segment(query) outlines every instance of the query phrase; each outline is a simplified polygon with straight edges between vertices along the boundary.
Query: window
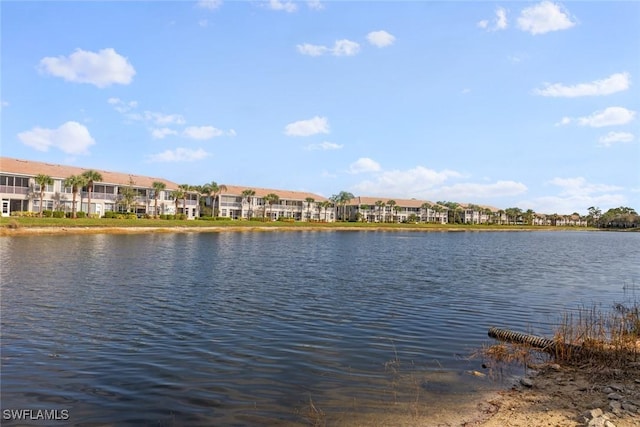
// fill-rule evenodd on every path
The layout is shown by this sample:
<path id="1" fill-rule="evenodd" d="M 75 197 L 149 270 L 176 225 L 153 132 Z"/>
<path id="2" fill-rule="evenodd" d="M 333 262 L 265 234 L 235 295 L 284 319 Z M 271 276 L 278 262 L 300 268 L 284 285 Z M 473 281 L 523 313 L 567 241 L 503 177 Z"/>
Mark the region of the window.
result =
<path id="1" fill-rule="evenodd" d="M 53 185 L 47 184 L 45 187 L 44 191 L 47 192 L 53 192 Z M 34 183 L 34 191 L 39 193 L 40 191 L 40 185 L 36 183 L 35 185 Z"/>

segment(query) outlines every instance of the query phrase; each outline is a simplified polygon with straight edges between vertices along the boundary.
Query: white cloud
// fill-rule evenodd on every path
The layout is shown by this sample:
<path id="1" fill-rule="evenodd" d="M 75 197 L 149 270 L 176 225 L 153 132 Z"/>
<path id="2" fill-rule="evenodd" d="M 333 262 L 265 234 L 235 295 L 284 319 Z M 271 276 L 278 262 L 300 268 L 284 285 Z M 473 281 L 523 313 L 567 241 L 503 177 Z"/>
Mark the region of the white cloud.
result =
<path id="1" fill-rule="evenodd" d="M 321 133 L 329 134 L 329 127 L 327 118 L 316 116 L 311 119 L 298 121 L 286 125 L 285 130 L 285 134 L 289 136 L 309 136 Z"/>
<path id="2" fill-rule="evenodd" d="M 367 38 L 369 43 L 377 47 L 384 47 L 392 45 L 395 41 L 395 37 L 391 34 L 385 31 L 381 30 L 382 31 L 376 31 L 368 33 Z"/>
<path id="3" fill-rule="evenodd" d="M 335 56 L 351 56 L 356 55 L 359 51 L 360 47 L 358 43 L 345 39 L 336 41 L 332 50 L 332 54 Z"/>
<path id="4" fill-rule="evenodd" d="M 496 8 L 495 17 L 493 21 L 493 26 L 490 26 L 490 20 L 482 20 L 477 23 L 477 26 L 488 31 L 495 31 L 507 29 L 508 25 L 507 13 L 506 9 L 500 7 Z"/>
<path id="5" fill-rule="evenodd" d="M 63 78 L 67 81 L 78 83 L 89 83 L 101 88 L 116 84 L 128 85 L 132 81 L 133 77 L 136 73 L 134 68 L 125 57 L 121 56 L 113 48 L 101 49 L 98 53 L 78 49 L 73 53 L 67 57 L 63 56 L 55 57 L 46 57 L 41 60 L 39 66 L 40 71 L 54 76 Z"/>
<path id="6" fill-rule="evenodd" d="M 308 8 L 314 10 L 320 10 L 324 9 L 324 5 L 322 4 L 320 0 L 308 0 L 307 3 Z"/>
<path id="7" fill-rule="evenodd" d="M 295 3 L 291 1 L 269 0 L 266 6 L 270 9 L 280 11 L 284 11 L 289 13 L 293 12 L 297 10 L 297 7 Z"/>
<path id="8" fill-rule="evenodd" d="M 566 86 L 560 83 L 549 84 L 545 83 L 543 89 L 534 89 L 534 94 L 542 96 L 555 97 L 569 97 L 592 96 L 608 95 L 629 89 L 630 83 L 629 73 L 615 73 L 604 79 L 598 80 L 588 83 L 583 83 L 571 86 Z"/>
<path id="9" fill-rule="evenodd" d="M 569 29 L 575 25 L 575 21 L 569 16 L 568 12 L 563 9 L 561 5 L 546 0 L 534 6 L 522 10 L 520 15 L 517 20 L 518 28 L 534 35 L 555 31 Z"/>
<path id="10" fill-rule="evenodd" d="M 602 184 L 591 184 L 587 182 L 585 178 L 581 177 L 569 178 L 560 178 L 556 177 L 549 181 L 550 184 L 560 187 L 562 190 L 560 194 L 562 196 L 570 196 L 587 195 L 595 193 L 600 193 L 604 192 L 617 191 L 621 190 L 621 187 Z"/>
<path id="11" fill-rule="evenodd" d="M 495 28 L 498 30 L 503 30 L 507 28 L 508 24 L 506 13 L 506 9 L 499 7 L 496 11 L 496 21 Z"/>
<path id="12" fill-rule="evenodd" d="M 134 113 L 128 115 L 127 117 L 133 120 L 139 120 L 149 121 L 154 123 L 159 126 L 174 125 L 180 125 L 186 122 L 183 116 L 176 114 L 167 114 L 156 112 L 146 111 L 142 114 Z"/>
<path id="13" fill-rule="evenodd" d="M 172 135 L 177 135 L 177 131 L 171 129 L 166 127 L 162 127 L 164 128 L 155 128 L 151 130 L 152 137 L 155 139 L 163 139 L 167 136 Z"/>
<path id="14" fill-rule="evenodd" d="M 634 141 L 634 134 L 627 132 L 614 132 L 612 131 L 607 134 L 603 136 L 599 139 L 599 146 L 609 147 L 616 143 L 626 143 Z"/>
<path id="15" fill-rule="evenodd" d="M 306 43 L 304 44 L 300 44 L 296 46 L 299 53 L 310 56 L 319 56 L 323 55 L 331 50 L 325 46 L 319 45 L 314 45 Z"/>
<path id="16" fill-rule="evenodd" d="M 595 112 L 588 116 L 580 117 L 579 118 L 563 117 L 560 122 L 556 123 L 556 126 L 564 125 L 568 125 L 574 122 L 581 126 L 600 127 L 620 125 L 626 124 L 634 120 L 636 112 L 622 107 L 609 107 L 604 110 Z"/>
<path id="17" fill-rule="evenodd" d="M 342 149 L 343 145 L 335 143 L 325 141 L 325 142 L 307 145 L 306 149 L 309 150 L 335 150 Z"/>
<path id="18" fill-rule="evenodd" d="M 636 112 L 622 107 L 609 107 L 602 111 L 595 112 L 589 116 L 583 117 L 577 119 L 578 124 L 582 126 L 599 127 L 621 125 L 631 122 L 634 119 Z"/>
<path id="19" fill-rule="evenodd" d="M 198 21 L 198 25 L 203 28 L 208 26 L 208 20 L 206 19 L 202 19 Z"/>
<path id="20" fill-rule="evenodd" d="M 354 162 L 349 166 L 348 173 L 355 174 L 373 172 L 377 172 L 381 170 L 380 164 L 372 159 L 364 157 L 366 158 L 360 158 Z"/>
<path id="21" fill-rule="evenodd" d="M 360 194 L 366 195 L 379 196 L 395 195 L 407 198 L 421 196 L 425 198 L 433 191 L 434 187 L 443 183 L 448 179 L 462 176 L 458 172 L 447 170 L 438 172 L 421 166 L 416 167 L 408 170 L 399 170 L 385 171 L 378 174 L 375 179 L 363 181 L 354 186 L 354 190 Z"/>
<path id="22" fill-rule="evenodd" d="M 299 53 L 310 56 L 321 56 L 326 54 L 330 54 L 334 56 L 354 56 L 360 51 L 360 45 L 356 42 L 345 39 L 342 40 L 337 40 L 331 48 L 321 45 L 314 45 L 306 43 L 304 44 L 300 44 L 296 46 Z"/>
<path id="23" fill-rule="evenodd" d="M 223 131 L 212 126 L 200 126 L 198 127 L 194 126 L 190 126 L 183 130 L 183 135 L 189 138 L 200 140 L 205 140 L 220 136 L 225 133 Z"/>
<path id="24" fill-rule="evenodd" d="M 537 211 L 550 214 L 551 213 L 567 214 L 575 212 L 586 213 L 589 206 L 618 206 L 625 205 L 627 201 L 625 196 L 619 193 L 622 189 L 621 187 L 602 184 L 594 184 L 587 182 L 585 178 L 581 177 L 576 177 L 572 178 L 555 178 L 547 183 L 560 188 L 560 193 L 556 195 L 540 197 L 529 201 L 525 201 L 518 204 L 525 208 L 532 207 Z"/>
<path id="25" fill-rule="evenodd" d="M 1 105 L 4 108 L 9 106 L 10 105 L 8 101 L 2 100 Z"/>
<path id="26" fill-rule="evenodd" d="M 81 124 L 74 121 L 68 121 L 56 129 L 50 129 L 37 127 L 29 131 L 22 132 L 18 134 L 18 138 L 26 145 L 31 147 L 39 151 L 48 151 L 50 147 L 56 148 L 68 154 L 88 154 L 88 149 L 91 145 L 95 144 L 95 140 L 91 136 L 87 128 Z"/>
<path id="27" fill-rule="evenodd" d="M 510 197 L 522 194 L 527 191 L 527 187 L 523 183 L 512 181 L 497 181 L 494 183 L 485 184 L 471 183 L 460 183 L 449 186 L 445 186 L 437 189 L 434 193 L 438 199 L 447 198 L 455 200 L 472 200 L 502 197 Z"/>
<path id="28" fill-rule="evenodd" d="M 126 113 L 137 107 L 138 104 L 137 101 L 133 101 L 125 102 L 118 98 L 112 97 L 106 101 L 111 105 L 112 105 L 115 110 L 120 113 Z"/>
<path id="29" fill-rule="evenodd" d="M 155 154 L 149 156 L 149 161 L 154 162 L 188 162 L 200 160 L 211 155 L 202 149 L 195 150 L 184 148 L 179 147 L 174 150 L 167 150 L 163 152 Z"/>
<path id="30" fill-rule="evenodd" d="M 202 9 L 214 10 L 218 8 L 223 4 L 222 0 L 199 0 L 197 3 L 197 7 L 204 8 Z"/>

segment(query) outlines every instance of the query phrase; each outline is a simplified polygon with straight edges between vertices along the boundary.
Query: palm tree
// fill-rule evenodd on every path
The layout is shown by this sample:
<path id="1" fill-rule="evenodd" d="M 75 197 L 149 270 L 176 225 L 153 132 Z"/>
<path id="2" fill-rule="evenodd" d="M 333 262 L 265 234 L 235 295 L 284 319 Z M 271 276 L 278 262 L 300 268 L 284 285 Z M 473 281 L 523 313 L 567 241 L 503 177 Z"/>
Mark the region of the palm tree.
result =
<path id="1" fill-rule="evenodd" d="M 324 222 L 327 222 L 327 209 L 333 205 L 333 204 L 330 200 L 327 200 L 322 202 L 321 201 L 321 205 L 324 210 Z"/>
<path id="2" fill-rule="evenodd" d="M 179 185 L 179 189 L 182 190 L 183 208 L 183 214 L 185 214 L 188 218 L 188 212 L 186 206 L 186 199 L 189 194 L 189 192 L 193 190 L 192 186 L 188 184 L 181 184 L 183 185 Z"/>
<path id="3" fill-rule="evenodd" d="M 379 200 L 378 199 L 375 203 L 376 208 L 378 209 L 378 213 L 379 219 L 381 222 L 384 222 L 383 217 L 384 216 L 380 214 L 385 204 L 383 201 Z"/>
<path id="4" fill-rule="evenodd" d="M 431 203 L 425 202 L 423 204 L 422 202 L 421 208 L 424 209 L 426 218 L 426 222 L 429 222 L 429 211 L 432 207 Z"/>
<path id="5" fill-rule="evenodd" d="M 217 204 L 218 208 L 216 208 L 216 199 L 220 197 L 222 192 L 228 190 L 225 185 L 219 185 L 216 181 L 212 181 L 212 182 L 205 185 L 212 197 L 211 201 L 212 205 L 212 217 L 218 216 L 219 212 L 220 201 L 219 199 Z"/>
<path id="6" fill-rule="evenodd" d="M 362 223 L 363 222 L 368 222 L 368 211 L 370 210 L 370 206 L 366 204 L 364 204 L 360 206 L 360 210 L 361 209 L 363 213 L 361 216 Z"/>
<path id="7" fill-rule="evenodd" d="M 64 180 L 63 185 L 66 187 L 71 187 L 72 195 L 72 218 L 77 218 L 77 212 L 76 201 L 77 195 L 79 191 L 86 183 L 85 178 L 81 175 L 71 175 Z"/>
<path id="8" fill-rule="evenodd" d="M 87 216 L 90 217 L 91 213 L 91 197 L 93 189 L 94 183 L 102 180 L 103 179 L 102 175 L 98 172 L 94 170 L 86 170 L 82 175 L 86 181 L 86 186 L 88 193 L 88 209 Z"/>
<path id="9" fill-rule="evenodd" d="M 271 216 L 272 212 L 272 205 L 279 202 L 279 196 L 274 193 L 270 193 L 263 197 L 263 198 L 266 203 L 268 203 L 269 207 L 269 213 L 270 221 L 272 218 Z M 263 210 L 263 221 L 264 221 L 266 209 L 266 205 Z"/>
<path id="10" fill-rule="evenodd" d="M 311 208 L 311 204 L 315 202 L 315 199 L 312 197 L 306 197 L 305 201 L 307 202 L 307 213 L 309 223 L 311 220 L 311 212 L 310 214 Z"/>
<path id="11" fill-rule="evenodd" d="M 394 206 L 397 204 L 395 200 L 388 200 L 386 203 L 386 205 L 391 207 L 392 212 L 393 212 Z M 394 222 L 394 216 L 392 213 L 392 217 L 391 222 Z"/>
<path id="12" fill-rule="evenodd" d="M 171 196 L 174 200 L 175 206 L 175 212 L 176 218 L 178 214 L 178 210 L 179 200 L 185 197 L 185 193 L 183 189 L 179 188 L 171 192 Z"/>
<path id="13" fill-rule="evenodd" d="M 246 199 L 246 200 L 249 205 L 247 219 L 251 218 L 252 211 L 251 202 L 253 197 L 256 194 L 254 190 L 250 189 L 244 189 L 241 194 L 244 199 Z"/>
<path id="14" fill-rule="evenodd" d="M 167 185 L 163 182 L 159 181 L 155 181 L 152 183 L 152 187 L 154 191 L 154 217 L 158 219 L 158 201 L 160 193 L 160 192 L 165 190 Z"/>
<path id="15" fill-rule="evenodd" d="M 42 174 L 38 174 L 35 178 L 35 182 L 39 185 L 40 207 L 39 216 L 42 217 L 43 215 L 43 201 L 45 189 L 46 185 L 53 185 L 54 181 L 49 175 Z"/>

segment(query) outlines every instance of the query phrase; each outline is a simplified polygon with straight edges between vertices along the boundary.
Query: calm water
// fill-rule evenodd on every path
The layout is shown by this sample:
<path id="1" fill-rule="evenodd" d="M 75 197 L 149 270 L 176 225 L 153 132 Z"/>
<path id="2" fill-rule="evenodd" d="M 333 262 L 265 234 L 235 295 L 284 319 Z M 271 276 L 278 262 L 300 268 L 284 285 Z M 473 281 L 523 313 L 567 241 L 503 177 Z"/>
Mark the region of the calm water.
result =
<path id="1" fill-rule="evenodd" d="M 399 232 L 300 232 L 45 236 L 0 238 L 2 277 L 1 297 L 2 347 L 2 409 L 68 409 L 72 425 L 262 425 L 310 423 L 312 405 L 324 411 L 329 421 L 335 415 L 394 411 L 404 398 L 435 406 L 451 397 L 461 398 L 497 384 L 465 374 L 466 369 L 479 369 L 479 362 L 466 357 L 489 340 L 485 334 L 492 325 L 545 334 L 565 309 L 636 299 L 640 288 L 640 233 L 552 232 L 471 232 L 437 233 Z"/>

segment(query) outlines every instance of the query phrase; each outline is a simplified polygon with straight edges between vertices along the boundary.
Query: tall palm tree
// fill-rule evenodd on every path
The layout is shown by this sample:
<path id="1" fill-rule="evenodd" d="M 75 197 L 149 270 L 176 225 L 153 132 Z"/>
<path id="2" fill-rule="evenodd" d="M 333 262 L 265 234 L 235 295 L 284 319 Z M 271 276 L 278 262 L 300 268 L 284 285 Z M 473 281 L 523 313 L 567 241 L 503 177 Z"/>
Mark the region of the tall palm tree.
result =
<path id="1" fill-rule="evenodd" d="M 316 200 L 312 197 L 306 197 L 305 200 L 307 203 L 307 214 L 308 220 L 310 223 L 311 219 L 311 206 L 315 201 Z"/>
<path id="2" fill-rule="evenodd" d="M 255 195 L 256 194 L 254 190 L 252 189 L 244 189 L 241 194 L 244 199 L 246 200 L 249 205 L 247 219 L 251 219 L 252 213 L 252 209 L 251 205 L 252 199 Z"/>
<path id="3" fill-rule="evenodd" d="M 269 207 L 269 213 L 270 221 L 272 218 L 272 206 L 274 203 L 278 203 L 280 199 L 278 195 L 274 193 L 270 193 L 263 197 L 263 198 L 266 203 L 268 203 Z M 263 221 L 264 221 L 266 209 L 266 205 L 263 210 Z"/>
<path id="4" fill-rule="evenodd" d="M 179 188 L 171 192 L 171 196 L 174 200 L 175 206 L 175 214 L 177 217 L 178 213 L 179 200 L 185 197 L 185 193 L 183 189 Z"/>
<path id="5" fill-rule="evenodd" d="M 90 217 L 91 213 L 91 196 L 93 191 L 94 183 L 102 180 L 103 179 L 102 175 L 98 172 L 94 170 L 86 170 L 82 175 L 86 181 L 86 186 L 88 193 L 88 209 L 87 216 Z"/>
<path id="6" fill-rule="evenodd" d="M 46 185 L 53 185 L 53 178 L 48 175 L 43 174 L 39 174 L 35 177 L 35 181 L 39 186 L 40 205 L 39 216 L 42 217 L 43 215 L 43 201 L 45 189 Z"/>
<path id="7" fill-rule="evenodd" d="M 395 200 L 388 200 L 386 203 L 386 205 L 391 207 L 392 212 L 396 204 L 397 204 Z M 392 217 L 391 222 L 394 222 L 394 215 L 392 214 Z M 386 211 L 386 208 L 385 209 Z"/>
<path id="8" fill-rule="evenodd" d="M 63 185 L 66 187 L 70 187 L 72 192 L 72 218 L 77 218 L 77 210 L 76 201 L 77 195 L 79 191 L 86 183 L 85 178 L 81 175 L 71 175 L 64 180 Z"/>
<path id="9" fill-rule="evenodd" d="M 165 190 L 167 185 L 163 182 L 159 181 L 155 181 L 152 183 L 152 187 L 154 191 L 154 217 L 158 218 L 158 201 L 160 193 L 160 192 Z"/>
<path id="10" fill-rule="evenodd" d="M 364 212 L 361 217 L 362 222 L 368 222 L 368 215 L 367 215 L 370 209 L 370 206 L 366 204 L 364 204 L 360 206 L 360 209 Z"/>
<path id="11" fill-rule="evenodd" d="M 220 185 L 215 181 L 205 184 L 213 198 L 211 199 L 212 207 L 212 217 L 218 216 L 219 212 L 220 201 L 219 198 L 222 192 L 227 191 L 227 187 L 224 185 Z M 218 201 L 216 208 L 216 198 Z"/>
<path id="12" fill-rule="evenodd" d="M 192 186 L 188 184 L 182 184 L 178 187 L 181 191 L 182 189 L 183 209 L 183 214 L 184 214 L 188 217 L 187 209 L 186 204 L 186 199 L 189 194 L 189 192 L 193 190 Z"/>
<path id="13" fill-rule="evenodd" d="M 432 207 L 432 206 L 430 203 L 426 202 L 423 203 L 422 203 L 421 207 L 424 211 L 425 212 L 426 220 L 425 222 L 429 222 L 429 211 Z"/>
<path id="14" fill-rule="evenodd" d="M 376 208 L 378 209 L 378 213 L 379 219 L 381 222 L 385 222 L 381 213 L 383 208 L 385 205 L 384 201 L 378 200 L 375 203 Z"/>

